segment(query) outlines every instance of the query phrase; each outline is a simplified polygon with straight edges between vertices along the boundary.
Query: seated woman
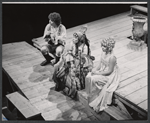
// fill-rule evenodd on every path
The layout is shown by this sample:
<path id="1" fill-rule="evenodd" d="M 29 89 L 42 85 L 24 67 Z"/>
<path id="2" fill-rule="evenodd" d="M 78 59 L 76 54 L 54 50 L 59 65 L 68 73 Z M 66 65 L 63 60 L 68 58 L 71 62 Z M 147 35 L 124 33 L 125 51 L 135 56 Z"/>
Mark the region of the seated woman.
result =
<path id="1" fill-rule="evenodd" d="M 56 65 L 55 63 L 54 70 L 53 79 L 56 84 L 56 86 L 55 90 L 59 91 L 62 90 L 63 90 L 64 93 L 72 98 L 75 98 L 78 90 L 85 88 L 85 77 L 90 70 L 92 70 L 93 65 L 92 58 L 94 58 L 90 56 L 90 51 L 89 42 L 87 38 L 86 37 L 85 33 L 81 33 L 84 32 L 80 30 L 79 32 L 75 33 L 74 34 L 73 44 L 71 45 L 69 50 L 61 57 L 59 62 Z M 85 55 L 83 51 L 85 45 L 87 46 L 87 51 Z M 80 48 L 81 46 L 81 50 Z"/>
<path id="2" fill-rule="evenodd" d="M 85 89 L 88 95 L 89 106 L 91 107 L 97 112 L 104 110 L 109 105 L 112 103 L 112 97 L 113 93 L 117 88 L 119 84 L 120 78 L 120 74 L 119 69 L 117 65 L 117 61 L 115 55 L 114 57 L 113 49 L 115 45 L 115 41 L 113 39 L 109 38 L 109 39 L 102 40 L 101 44 L 102 50 L 98 67 L 93 69 L 92 72 L 88 73 L 85 80 Z"/>
<path id="3" fill-rule="evenodd" d="M 59 59 L 60 58 L 55 55 L 56 53 L 56 48 L 59 46 L 64 46 L 65 44 L 66 34 L 66 30 L 65 26 L 61 24 L 61 17 L 59 13 L 53 12 L 54 13 L 50 13 L 48 17 L 49 19 L 49 24 L 46 25 L 43 38 L 44 38 L 47 43 L 47 45 L 42 47 L 41 50 L 42 53 L 46 60 L 40 64 L 42 65 L 40 66 L 43 66 L 51 62 L 56 63 L 57 63 Z"/>
<path id="4" fill-rule="evenodd" d="M 92 60 L 96 59 L 92 56 L 91 55 L 90 45 L 89 41 L 86 36 L 85 32 L 87 31 L 87 27 L 85 26 L 83 26 L 79 31 L 73 34 L 73 41 L 72 41 L 68 50 L 68 53 L 66 57 L 66 62 L 69 62 L 72 67 L 72 65 L 74 66 L 75 64 L 76 69 L 80 72 L 79 74 L 80 82 L 82 87 L 80 88 L 85 88 L 85 77 L 90 70 L 91 72 L 92 66 L 93 68 L 93 64 Z"/>

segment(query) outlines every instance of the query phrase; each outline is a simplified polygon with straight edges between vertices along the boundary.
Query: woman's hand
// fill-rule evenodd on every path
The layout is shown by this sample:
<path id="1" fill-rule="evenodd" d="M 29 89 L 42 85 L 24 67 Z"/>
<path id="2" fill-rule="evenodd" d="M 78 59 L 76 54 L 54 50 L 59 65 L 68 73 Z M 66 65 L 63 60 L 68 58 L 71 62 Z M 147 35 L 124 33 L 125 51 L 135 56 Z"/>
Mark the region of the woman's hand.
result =
<path id="1" fill-rule="evenodd" d="M 99 71 L 93 71 L 92 70 L 91 75 L 101 75 Z"/>

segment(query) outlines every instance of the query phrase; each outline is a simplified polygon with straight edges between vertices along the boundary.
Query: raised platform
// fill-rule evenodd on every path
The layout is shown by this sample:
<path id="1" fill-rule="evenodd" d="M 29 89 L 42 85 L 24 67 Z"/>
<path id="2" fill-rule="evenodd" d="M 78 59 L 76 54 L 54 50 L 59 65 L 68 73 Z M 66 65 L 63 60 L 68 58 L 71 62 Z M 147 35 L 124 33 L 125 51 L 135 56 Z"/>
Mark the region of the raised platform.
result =
<path id="1" fill-rule="evenodd" d="M 9 81 L 15 89 L 16 90 L 20 91 L 24 98 L 21 95 L 14 97 L 17 93 L 16 92 L 11 94 L 7 95 L 8 101 L 17 108 L 19 112 L 23 115 L 23 119 L 30 119 L 30 118 L 34 119 L 35 116 L 37 116 L 36 112 L 40 113 L 44 120 L 97 120 L 81 103 L 77 101 L 74 101 L 59 92 L 54 91 L 54 88 L 55 84 L 51 79 L 53 72 L 53 67 L 50 65 L 44 66 L 40 66 L 40 64 L 44 59 L 40 52 L 35 48 L 25 42 L 18 42 L 20 43 L 3 44 L 3 56 L 2 63 L 3 69 L 9 78 Z M 18 101 L 16 100 L 20 100 L 20 102 Z"/>
<path id="2" fill-rule="evenodd" d="M 30 102 L 33 105 L 37 108 L 45 120 L 100 120 L 95 117 L 88 109 L 78 101 L 74 101 L 60 93 L 53 90 L 54 82 L 49 80 L 49 78 L 51 79 L 53 71 L 53 67 L 50 65 L 44 66 L 40 66 L 40 64 L 44 59 L 40 51 L 25 42 L 21 42 L 17 43 L 3 44 L 2 47 L 2 65 L 3 69 L 9 78 L 11 82 Z M 100 53 L 100 42 L 103 38 L 112 37 L 116 40 L 116 45 L 114 50 L 116 55 L 118 64 L 121 70 L 121 75 L 122 75 L 119 87 L 115 93 L 115 96 L 122 102 L 127 105 L 131 108 L 136 111 L 144 117 L 147 117 L 148 105 L 148 100 L 147 93 L 148 95 L 147 84 L 147 73 L 148 69 L 147 62 L 147 49 L 140 52 L 136 52 L 127 48 L 127 44 L 131 41 L 127 37 L 132 36 L 132 22 L 129 16 L 129 12 L 119 14 L 99 20 L 85 24 L 88 26 L 87 35 L 90 41 L 92 54 L 95 58 L 94 65 L 98 64 Z M 72 34 L 80 29 L 81 24 L 80 26 L 74 27 L 67 30 L 67 41 L 66 50 L 69 45 L 72 39 Z M 101 120 L 111 120 L 106 118 Z M 103 118 L 103 115 L 99 116 Z"/>

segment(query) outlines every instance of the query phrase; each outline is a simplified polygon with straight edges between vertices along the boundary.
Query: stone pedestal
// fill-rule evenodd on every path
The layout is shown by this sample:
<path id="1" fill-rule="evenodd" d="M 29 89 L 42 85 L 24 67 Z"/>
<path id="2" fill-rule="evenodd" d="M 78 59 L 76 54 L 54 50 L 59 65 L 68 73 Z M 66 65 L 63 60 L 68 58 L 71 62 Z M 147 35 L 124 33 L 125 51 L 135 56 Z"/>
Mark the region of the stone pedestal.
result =
<path id="1" fill-rule="evenodd" d="M 128 48 L 133 50 L 137 51 L 140 50 L 138 51 L 145 49 L 143 48 L 147 47 L 146 42 L 145 44 L 144 40 L 142 40 L 143 35 L 144 37 L 145 32 L 143 28 L 144 25 L 147 20 L 147 18 L 146 17 L 138 16 L 133 16 L 131 19 L 133 22 L 132 35 L 133 33 L 132 37 L 132 41 L 127 45 Z"/>
<path id="2" fill-rule="evenodd" d="M 138 41 L 133 40 L 131 41 L 130 42 L 127 46 L 129 50 L 130 49 L 136 51 L 141 51 L 147 47 L 147 44 L 143 41 L 142 40 L 137 42 Z"/>

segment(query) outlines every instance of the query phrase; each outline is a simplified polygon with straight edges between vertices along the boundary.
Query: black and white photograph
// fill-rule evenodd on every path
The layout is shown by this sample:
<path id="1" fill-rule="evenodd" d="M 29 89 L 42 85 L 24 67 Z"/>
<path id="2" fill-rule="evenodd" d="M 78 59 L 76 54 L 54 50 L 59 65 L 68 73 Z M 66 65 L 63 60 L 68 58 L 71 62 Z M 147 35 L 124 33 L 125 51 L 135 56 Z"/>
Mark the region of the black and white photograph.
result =
<path id="1" fill-rule="evenodd" d="M 2 2 L 2 91 L 2 121 L 28 121 L 32 120 L 39 121 L 144 121 L 148 120 L 148 2 Z"/>

